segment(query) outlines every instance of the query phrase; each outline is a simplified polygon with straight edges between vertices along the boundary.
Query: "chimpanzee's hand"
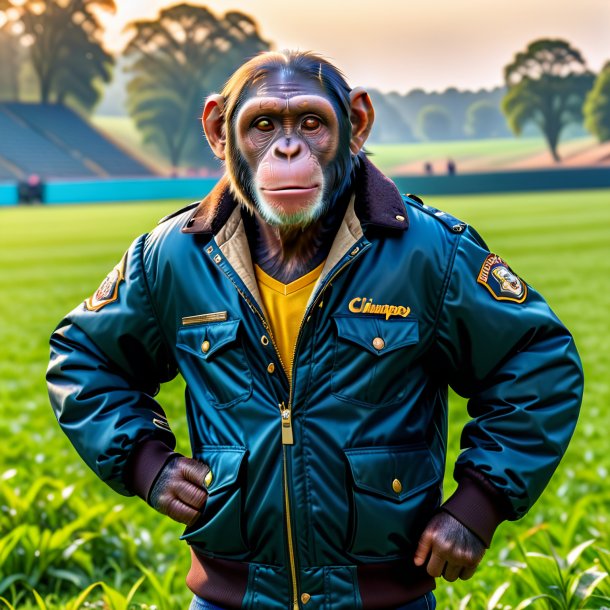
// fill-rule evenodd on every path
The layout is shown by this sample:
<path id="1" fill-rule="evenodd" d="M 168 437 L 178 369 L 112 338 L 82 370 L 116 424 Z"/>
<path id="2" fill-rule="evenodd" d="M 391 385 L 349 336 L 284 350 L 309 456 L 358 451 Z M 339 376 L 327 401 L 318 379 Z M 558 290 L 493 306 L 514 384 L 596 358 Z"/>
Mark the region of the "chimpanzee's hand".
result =
<path id="1" fill-rule="evenodd" d="M 149 495 L 149 502 L 151 506 L 161 513 L 168 516 L 174 520 L 188 525 L 192 524 L 198 517 L 205 504 L 208 495 L 204 485 L 204 479 L 209 471 L 209 466 L 199 461 L 181 456 L 171 460 L 164 466 L 155 483 Z"/>
<path id="2" fill-rule="evenodd" d="M 427 573 L 436 578 L 441 576 L 448 581 L 454 582 L 457 578 L 466 580 L 472 577 L 486 550 L 484 545 L 479 538 L 447 512 L 441 511 L 432 518 L 420 538 L 418 547 L 415 554 L 414 561 L 417 566 L 422 566 L 427 562 Z"/>

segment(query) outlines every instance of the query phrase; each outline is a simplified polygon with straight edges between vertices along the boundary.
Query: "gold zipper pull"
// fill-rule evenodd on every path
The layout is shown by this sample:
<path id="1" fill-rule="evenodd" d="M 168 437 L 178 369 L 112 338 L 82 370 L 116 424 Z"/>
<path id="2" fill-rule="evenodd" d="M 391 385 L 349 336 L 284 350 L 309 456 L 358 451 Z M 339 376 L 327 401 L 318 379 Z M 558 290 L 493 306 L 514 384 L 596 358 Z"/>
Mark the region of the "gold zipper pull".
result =
<path id="1" fill-rule="evenodd" d="M 282 444 L 287 445 L 293 445 L 294 443 L 291 416 L 291 410 L 285 406 L 284 402 L 279 404 L 281 414 L 282 432 Z"/>

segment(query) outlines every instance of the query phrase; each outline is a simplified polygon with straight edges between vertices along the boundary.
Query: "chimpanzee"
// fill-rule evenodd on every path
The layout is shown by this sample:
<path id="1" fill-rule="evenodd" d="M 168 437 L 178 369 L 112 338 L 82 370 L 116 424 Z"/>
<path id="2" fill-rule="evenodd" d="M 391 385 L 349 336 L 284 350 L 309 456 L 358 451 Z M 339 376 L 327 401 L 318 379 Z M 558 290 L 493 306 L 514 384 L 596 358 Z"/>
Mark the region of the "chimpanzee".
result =
<path id="1" fill-rule="evenodd" d="M 191 608 L 332 609 L 431 609 L 436 577 L 468 579 L 473 575 L 499 523 L 523 516 L 541 493 L 565 451 L 576 422 L 582 391 L 582 372 L 573 339 L 536 290 L 520 279 L 468 224 L 400 192 L 372 163 L 363 148 L 375 119 L 370 97 L 364 89 L 351 89 L 337 68 L 315 53 L 265 52 L 239 67 L 220 94 L 207 98 L 202 119 L 208 143 L 227 169 L 224 176 L 204 200 L 165 218 L 154 230 L 136 240 L 96 293 L 68 315 L 54 332 L 48 378 L 51 399 L 58 421 L 87 464 L 119 494 L 138 494 L 160 512 L 187 525 L 183 537 L 191 547 L 192 567 L 186 582 L 195 595 Z M 184 378 L 192 458 L 181 455 L 163 409 L 154 398 L 160 386 L 180 373 Z M 467 399 L 470 418 L 461 435 L 462 450 L 453 467 L 458 490 L 443 501 L 449 386 Z"/>

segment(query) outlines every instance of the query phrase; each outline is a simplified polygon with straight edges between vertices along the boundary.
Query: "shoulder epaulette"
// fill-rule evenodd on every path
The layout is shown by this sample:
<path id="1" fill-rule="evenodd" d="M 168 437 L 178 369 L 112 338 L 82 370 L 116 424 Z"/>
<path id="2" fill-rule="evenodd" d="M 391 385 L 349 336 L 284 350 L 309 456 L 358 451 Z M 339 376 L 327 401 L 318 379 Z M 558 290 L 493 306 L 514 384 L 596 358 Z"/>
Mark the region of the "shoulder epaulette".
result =
<path id="1" fill-rule="evenodd" d="M 194 208 L 200 204 L 199 200 L 188 205 L 169 214 L 160 219 L 157 224 L 159 225 L 181 214 Z"/>
<path id="2" fill-rule="evenodd" d="M 421 198 L 416 195 L 411 194 L 403 195 L 405 202 L 423 211 L 432 216 L 447 226 L 453 233 L 461 233 L 466 229 L 467 224 L 448 213 L 433 207 L 425 204 Z"/>

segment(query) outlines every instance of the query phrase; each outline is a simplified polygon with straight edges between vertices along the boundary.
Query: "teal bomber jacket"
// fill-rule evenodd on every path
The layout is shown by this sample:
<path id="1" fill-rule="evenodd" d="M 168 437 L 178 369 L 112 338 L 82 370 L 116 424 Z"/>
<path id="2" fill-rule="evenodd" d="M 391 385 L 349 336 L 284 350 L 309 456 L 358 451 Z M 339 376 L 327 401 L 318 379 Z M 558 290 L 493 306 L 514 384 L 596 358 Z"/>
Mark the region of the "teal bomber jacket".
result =
<path id="1" fill-rule="evenodd" d="M 565 451 L 577 419 L 582 393 L 582 370 L 573 339 L 536 290 L 517 277 L 468 225 L 401 194 L 368 160 L 360 169 L 356 190 L 306 310 L 293 359 L 292 380 L 286 376 L 258 293 L 240 210 L 223 179 L 202 203 L 173 215 L 136 241 L 94 295 L 67 315 L 52 336 L 48 382 L 51 401 L 61 427 L 92 470 L 120 494 L 146 497 L 159 471 L 172 455 L 176 442 L 161 406 L 153 399 L 161 384 L 181 373 L 186 382 L 186 410 L 193 455 L 209 465 L 212 472 L 207 503 L 199 519 L 182 536 L 192 548 L 193 566 L 186 582 L 199 595 L 226 608 L 368 610 L 398 606 L 434 588 L 434 580 L 413 564 L 414 551 L 425 525 L 441 505 L 488 544 L 498 523 L 523 516 L 540 495 Z M 459 489 L 442 504 L 447 432 L 447 387 L 468 398 L 469 421 L 464 427 L 459 458 L 453 468 Z"/>

